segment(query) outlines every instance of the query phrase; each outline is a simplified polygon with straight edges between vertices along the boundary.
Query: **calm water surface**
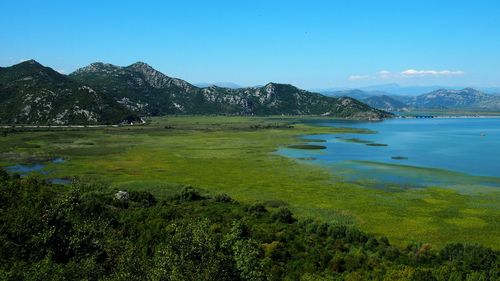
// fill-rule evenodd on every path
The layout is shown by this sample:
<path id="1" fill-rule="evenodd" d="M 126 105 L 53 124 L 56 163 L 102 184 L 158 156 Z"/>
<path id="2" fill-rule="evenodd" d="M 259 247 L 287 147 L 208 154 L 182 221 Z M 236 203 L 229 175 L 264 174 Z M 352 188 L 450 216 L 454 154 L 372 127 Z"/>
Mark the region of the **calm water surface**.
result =
<path id="1" fill-rule="evenodd" d="M 364 173 L 368 176 L 387 180 L 398 181 L 404 177 L 408 181 L 418 181 L 420 175 L 413 175 L 409 169 L 401 169 L 400 165 L 416 167 L 434 168 L 477 176 L 500 178 L 500 118 L 440 118 L 438 119 L 394 119 L 380 122 L 334 121 L 319 124 L 326 126 L 358 128 L 364 128 L 377 132 L 373 134 L 345 134 L 304 136 L 308 139 L 320 139 L 325 140 L 326 149 L 321 151 L 314 151 L 284 148 L 279 151 L 280 154 L 301 159 L 315 157 L 313 162 L 337 167 L 342 172 L 342 167 L 357 171 L 355 175 L 359 178 Z M 369 146 L 368 143 L 387 146 Z M 384 164 L 398 164 L 396 165 L 382 165 Z"/>

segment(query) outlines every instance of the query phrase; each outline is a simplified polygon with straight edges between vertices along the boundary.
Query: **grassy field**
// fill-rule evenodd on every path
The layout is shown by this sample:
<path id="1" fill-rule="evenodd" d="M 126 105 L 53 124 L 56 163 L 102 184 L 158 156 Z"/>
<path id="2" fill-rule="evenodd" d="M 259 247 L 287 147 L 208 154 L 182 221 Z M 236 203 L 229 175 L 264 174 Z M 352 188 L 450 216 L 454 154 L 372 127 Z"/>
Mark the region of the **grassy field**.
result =
<path id="1" fill-rule="evenodd" d="M 147 125 L 138 127 L 36 131 L 9 133 L 0 139 L 0 166 L 29 162 L 36 162 L 58 157 L 66 159 L 64 163 L 48 163 L 46 169 L 51 170 L 48 176 L 61 178 L 79 176 L 86 180 L 97 180 L 107 182 L 113 189 L 148 190 L 161 198 L 184 185 L 190 185 L 212 193 L 224 192 L 240 201 L 285 201 L 299 217 L 310 217 L 324 221 L 338 221 L 355 223 L 368 232 L 389 237 L 394 242 L 400 245 L 413 241 L 429 242 L 438 247 L 450 241 L 474 242 L 500 249 L 500 193 L 498 189 L 475 187 L 473 193 L 469 190 L 433 187 L 425 188 L 408 188 L 403 190 L 369 188 L 360 183 L 344 182 L 342 176 L 322 167 L 283 157 L 274 152 L 280 147 L 302 144 L 301 135 L 333 133 L 337 134 L 352 133 L 352 129 L 320 127 L 306 124 L 308 119 L 248 117 L 166 117 L 152 119 Z"/>

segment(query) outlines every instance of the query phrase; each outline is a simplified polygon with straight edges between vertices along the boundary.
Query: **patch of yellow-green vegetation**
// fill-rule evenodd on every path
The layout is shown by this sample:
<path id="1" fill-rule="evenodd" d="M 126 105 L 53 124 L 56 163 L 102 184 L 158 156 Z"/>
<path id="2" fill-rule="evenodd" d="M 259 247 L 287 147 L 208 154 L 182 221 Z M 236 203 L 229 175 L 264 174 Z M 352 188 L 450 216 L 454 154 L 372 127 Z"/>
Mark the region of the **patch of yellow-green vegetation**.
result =
<path id="1" fill-rule="evenodd" d="M 448 182 L 454 183 L 452 188 L 461 192 L 462 193 L 470 193 L 475 194 L 483 192 L 492 192 L 491 188 L 484 188 L 488 186 L 500 186 L 500 177 L 479 176 L 475 176 L 457 172 L 442 169 L 423 167 L 419 167 L 400 164 L 369 161 L 361 160 L 356 160 L 354 161 L 348 161 L 354 163 L 360 163 L 367 166 L 375 167 L 379 169 L 391 169 L 405 175 L 411 175 L 416 178 L 432 178 L 437 180 L 444 179 Z"/>
<path id="2" fill-rule="evenodd" d="M 362 184 L 344 182 L 341 176 L 322 167 L 283 157 L 274 152 L 280 147 L 307 143 L 301 136 L 314 134 L 343 133 L 359 132 L 352 129 L 323 127 L 305 124 L 303 119 L 274 117 L 167 117 L 152 119 L 147 126 L 70 131 L 39 131 L 10 134 L 0 139 L 0 155 L 11 155 L 2 159 L 1 165 L 14 164 L 29 156 L 63 157 L 69 161 L 62 164 L 49 164 L 53 177 L 81 176 L 107 181 L 114 189 L 147 190 L 159 197 L 166 196 L 179 189 L 183 185 L 190 185 L 212 193 L 223 192 L 240 201 L 260 201 L 279 200 L 287 202 L 298 216 L 330 221 L 354 222 L 366 231 L 387 236 L 396 243 L 403 244 L 412 241 L 429 242 L 439 246 L 451 241 L 476 242 L 499 249 L 496 237 L 500 237 L 500 192 L 493 188 L 479 188 L 466 193 L 461 190 L 440 188 L 409 188 L 402 190 L 368 188 Z"/>
<path id="3" fill-rule="evenodd" d="M 487 222 L 480 218 L 476 217 L 463 217 L 459 218 L 455 218 L 447 219 L 446 222 L 460 227 L 469 228 L 480 228 L 484 227 L 487 223 Z"/>

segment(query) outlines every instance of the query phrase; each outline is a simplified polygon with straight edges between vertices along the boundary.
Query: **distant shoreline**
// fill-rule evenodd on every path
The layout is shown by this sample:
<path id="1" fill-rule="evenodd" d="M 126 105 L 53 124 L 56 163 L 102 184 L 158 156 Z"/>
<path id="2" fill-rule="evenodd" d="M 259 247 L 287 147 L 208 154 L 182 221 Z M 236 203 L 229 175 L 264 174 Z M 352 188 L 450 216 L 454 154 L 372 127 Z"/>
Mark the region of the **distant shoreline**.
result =
<path id="1" fill-rule="evenodd" d="M 486 118 L 500 118 L 500 115 L 419 115 L 415 116 L 397 116 L 394 118 L 403 119 L 465 119 Z"/>

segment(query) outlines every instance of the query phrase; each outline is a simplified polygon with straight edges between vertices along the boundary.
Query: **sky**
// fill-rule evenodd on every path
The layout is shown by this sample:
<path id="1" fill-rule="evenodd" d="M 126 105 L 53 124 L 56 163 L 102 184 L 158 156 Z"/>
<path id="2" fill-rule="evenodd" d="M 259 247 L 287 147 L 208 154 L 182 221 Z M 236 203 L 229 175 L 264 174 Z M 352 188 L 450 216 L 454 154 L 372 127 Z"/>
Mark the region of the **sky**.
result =
<path id="1" fill-rule="evenodd" d="M 0 66 L 9 66 L 27 59 L 33 59 L 62 73 L 68 74 L 80 67 L 99 61 L 125 66 L 138 61 L 144 61 L 167 75 L 184 79 L 192 83 L 209 82 L 232 82 L 243 86 L 260 85 L 270 82 L 289 83 L 304 88 L 361 87 L 371 85 L 394 83 L 419 86 L 430 85 L 500 87 L 500 1 L 421 0 L 417 1 L 361 0 L 338 1 L 250 0 L 175 1 L 57 0 L 0 0 Z"/>

